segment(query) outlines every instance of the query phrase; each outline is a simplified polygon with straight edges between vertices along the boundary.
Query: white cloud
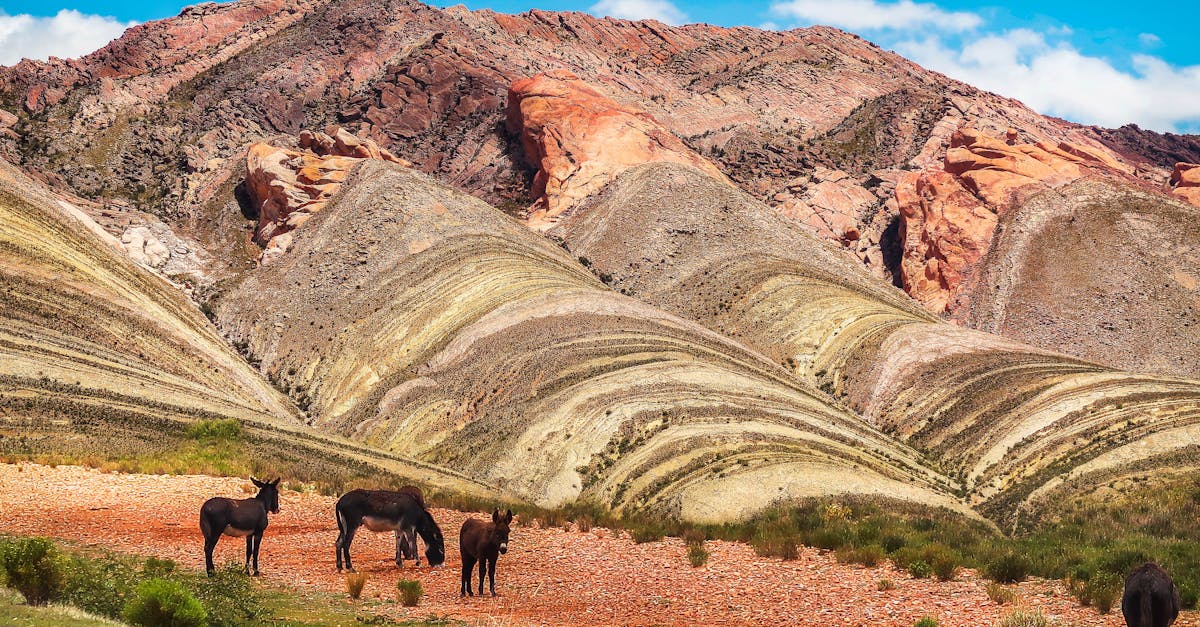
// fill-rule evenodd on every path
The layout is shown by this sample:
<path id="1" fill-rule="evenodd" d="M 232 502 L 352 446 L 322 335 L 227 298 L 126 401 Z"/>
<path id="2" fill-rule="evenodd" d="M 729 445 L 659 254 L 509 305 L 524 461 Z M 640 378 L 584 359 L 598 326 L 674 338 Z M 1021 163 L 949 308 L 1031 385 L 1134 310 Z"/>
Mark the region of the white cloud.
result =
<path id="1" fill-rule="evenodd" d="M 681 24 L 687 20 L 687 15 L 668 0 L 602 0 L 588 10 L 594 14 L 632 20 L 651 19 L 674 25 Z"/>
<path id="2" fill-rule="evenodd" d="M 946 11 L 931 3 L 914 2 L 910 0 L 901 0 L 894 2 L 883 2 L 876 0 L 786 0 L 772 3 L 771 8 L 772 13 L 812 24 L 828 25 L 846 29 L 872 31 L 894 29 L 912 30 L 916 28 L 929 27 L 952 32 L 960 32 L 973 29 L 982 24 L 982 18 L 975 13 Z"/>
<path id="3" fill-rule="evenodd" d="M 1139 42 L 1145 47 L 1151 48 L 1160 46 L 1163 43 L 1160 37 L 1152 33 L 1139 33 L 1138 38 Z"/>
<path id="4" fill-rule="evenodd" d="M 1132 122 L 1147 128 L 1166 131 L 1195 126 L 1200 120 L 1200 66 L 1174 67 L 1156 57 L 1142 54 L 1130 57 L 1132 71 L 1119 70 L 1108 60 L 1083 54 L 1066 42 L 1050 42 L 1045 34 L 1026 29 L 1018 29 L 962 42 L 961 48 L 948 47 L 938 36 L 896 44 L 897 51 L 920 64 L 990 91 L 1018 99 L 1037 111 L 1083 123 L 1117 126 Z"/>
<path id="5" fill-rule="evenodd" d="M 87 14 L 74 10 L 63 9 L 51 17 L 39 17 L 26 14 L 10 15 L 0 12 L 0 65 L 12 65 L 24 58 L 44 60 L 51 56 L 66 58 L 77 57 L 95 51 L 117 37 L 136 22 L 122 23 L 113 18 Z"/>

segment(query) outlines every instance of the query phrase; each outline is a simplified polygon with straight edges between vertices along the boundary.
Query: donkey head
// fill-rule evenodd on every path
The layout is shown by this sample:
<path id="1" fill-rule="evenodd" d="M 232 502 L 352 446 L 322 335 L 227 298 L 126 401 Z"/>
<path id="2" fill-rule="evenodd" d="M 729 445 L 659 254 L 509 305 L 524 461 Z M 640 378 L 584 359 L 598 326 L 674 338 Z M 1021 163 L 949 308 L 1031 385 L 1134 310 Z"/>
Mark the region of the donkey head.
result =
<path id="1" fill-rule="evenodd" d="M 501 514 L 498 508 L 494 510 L 492 519 L 495 526 L 495 538 L 498 543 L 500 554 L 506 554 L 510 531 L 510 524 L 513 519 L 513 514 L 510 508 L 505 514 Z"/>
<path id="2" fill-rule="evenodd" d="M 259 492 L 255 498 L 261 501 L 268 512 L 279 514 L 279 497 L 278 486 L 280 478 L 270 481 L 260 481 L 252 477 L 251 478 L 252 483 L 259 488 Z"/>
<path id="3" fill-rule="evenodd" d="M 421 523 L 417 527 L 417 531 L 426 542 L 426 556 L 429 564 L 434 568 L 438 568 L 445 564 L 445 542 L 441 530 L 427 510 L 424 510 Z"/>

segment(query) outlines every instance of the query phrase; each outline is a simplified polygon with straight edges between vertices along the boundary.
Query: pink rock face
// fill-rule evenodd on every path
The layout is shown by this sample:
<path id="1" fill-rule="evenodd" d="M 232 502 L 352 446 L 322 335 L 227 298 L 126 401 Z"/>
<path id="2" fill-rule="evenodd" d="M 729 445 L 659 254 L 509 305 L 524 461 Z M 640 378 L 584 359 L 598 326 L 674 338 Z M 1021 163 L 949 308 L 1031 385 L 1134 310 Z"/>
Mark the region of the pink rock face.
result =
<path id="1" fill-rule="evenodd" d="M 878 198 L 843 171 L 817 167 L 810 177 L 801 177 L 788 185 L 788 193 L 776 196 L 781 213 L 804 224 L 824 238 L 847 243 L 857 241 L 860 237 L 860 217 L 864 210 L 877 204 Z"/>
<path id="2" fill-rule="evenodd" d="M 361 140 L 343 129 L 332 126 L 322 133 L 302 132 L 299 139 L 301 150 L 276 147 L 265 143 L 252 143 L 247 152 L 247 191 L 260 214 L 255 240 L 266 247 L 260 261 L 266 264 L 286 252 L 292 241 L 291 231 L 301 226 L 314 214 L 320 211 L 339 190 L 353 168 L 364 159 L 375 159 L 393 162 L 408 167 L 410 163 L 399 158 L 370 140 Z"/>
<path id="3" fill-rule="evenodd" d="M 509 131 L 521 138 L 527 163 L 537 169 L 531 191 L 536 200 L 529 213 L 528 223 L 531 228 L 544 230 L 557 222 L 558 217 L 632 166 L 654 161 L 685 163 L 697 167 L 722 180 L 724 176 L 714 165 L 692 151 L 644 111 L 617 103 L 567 71 L 556 71 L 513 82 L 508 95 L 507 124 Z"/>
<path id="4" fill-rule="evenodd" d="M 907 176 L 898 183 L 894 195 L 900 210 L 900 226 L 903 239 L 902 280 L 907 292 L 933 312 L 946 313 L 964 305 L 959 298 L 963 282 L 990 247 L 998 219 L 1031 194 L 1043 189 L 1062 186 L 1090 173 L 1127 174 L 1132 170 L 1114 156 L 1097 149 L 1066 143 L 1019 144 L 1016 131 L 1006 133 L 1005 139 L 992 138 L 970 127 L 962 127 L 953 134 L 941 169 L 933 168 Z"/>
<path id="5" fill-rule="evenodd" d="M 908 173 L 894 191 L 901 211 L 900 234 L 904 249 L 901 264 L 904 289 L 932 312 L 941 313 L 951 310 L 953 298 L 965 272 L 969 271 L 988 250 L 998 221 L 996 213 L 978 198 L 962 186 L 952 174 L 942 171 Z"/>
<path id="6" fill-rule="evenodd" d="M 1200 206 L 1200 164 L 1186 163 L 1176 163 L 1169 180 L 1173 195 L 1186 201 L 1193 205 Z"/>

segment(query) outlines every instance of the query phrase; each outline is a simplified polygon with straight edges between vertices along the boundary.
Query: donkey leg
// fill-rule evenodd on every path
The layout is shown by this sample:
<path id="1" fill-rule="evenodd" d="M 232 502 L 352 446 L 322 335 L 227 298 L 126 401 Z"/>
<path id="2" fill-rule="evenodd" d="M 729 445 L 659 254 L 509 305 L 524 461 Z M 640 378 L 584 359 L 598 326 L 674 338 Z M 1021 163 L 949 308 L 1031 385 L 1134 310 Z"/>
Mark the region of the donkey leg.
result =
<path id="1" fill-rule="evenodd" d="M 488 574 L 491 596 L 496 597 L 495 582 L 495 573 L 497 561 L 498 558 L 489 560 L 488 565 Z"/>
<path id="2" fill-rule="evenodd" d="M 339 531 L 335 544 L 336 564 L 338 572 L 341 572 L 343 568 L 343 552 L 344 532 L 340 530 Z"/>
<path id="3" fill-rule="evenodd" d="M 346 571 L 351 572 L 356 572 L 353 567 L 351 561 L 351 554 L 350 552 L 353 539 L 355 535 L 356 528 L 349 528 L 343 538 L 342 549 L 344 553 Z"/>
<path id="4" fill-rule="evenodd" d="M 486 569 L 486 565 L 488 560 L 487 556 L 481 556 L 479 563 L 479 577 L 478 592 L 481 597 L 484 593 L 484 582 Z"/>
<path id="5" fill-rule="evenodd" d="M 260 531 L 252 536 L 254 540 L 253 545 L 253 571 L 252 575 L 256 577 L 260 575 L 258 560 L 261 543 L 263 536 L 263 532 Z"/>
<path id="6" fill-rule="evenodd" d="M 402 542 L 404 542 L 404 536 L 401 530 L 397 529 L 395 532 L 395 562 L 398 567 L 403 568 L 404 564 L 404 556 L 402 550 Z"/>
<path id="7" fill-rule="evenodd" d="M 215 534 L 210 536 L 206 534 L 204 546 L 206 566 L 206 573 L 211 577 L 215 571 L 213 560 L 213 553 L 216 545 L 219 538 L 219 534 Z"/>
<path id="8" fill-rule="evenodd" d="M 460 597 L 465 596 L 473 596 L 471 585 L 471 577 L 475 561 L 476 560 L 472 557 L 463 554 L 462 567 L 461 584 Z"/>
<path id="9" fill-rule="evenodd" d="M 254 535 L 249 535 L 245 537 L 246 541 L 245 574 L 252 575 L 251 566 L 251 560 L 253 552 L 254 543 L 253 542 Z"/>

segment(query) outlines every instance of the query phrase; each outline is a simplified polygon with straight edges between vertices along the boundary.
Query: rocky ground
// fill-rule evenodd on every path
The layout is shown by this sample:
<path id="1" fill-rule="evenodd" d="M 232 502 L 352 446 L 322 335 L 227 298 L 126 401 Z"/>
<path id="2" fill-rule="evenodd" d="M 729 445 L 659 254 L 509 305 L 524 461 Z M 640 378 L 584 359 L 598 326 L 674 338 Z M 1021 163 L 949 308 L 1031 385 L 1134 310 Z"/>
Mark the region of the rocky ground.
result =
<path id="1" fill-rule="evenodd" d="M 987 600 L 983 578 L 969 570 L 950 583 L 914 579 L 889 567 L 868 568 L 837 564 L 832 555 L 805 548 L 795 562 L 759 557 L 744 543 L 708 542 L 711 555 L 707 567 L 695 569 L 688 565 L 680 539 L 635 545 L 624 533 L 607 529 L 541 528 L 533 521 L 517 521 L 508 554 L 499 561 L 496 598 L 458 598 L 457 530 L 469 513 L 440 509 L 433 510 L 446 535 L 448 559 L 445 569 L 408 566 L 400 571 L 391 561 L 391 537 L 366 533 L 359 536 L 353 551 L 360 571 L 370 573 L 363 600 L 395 618 L 443 615 L 475 624 L 498 625 L 697 624 L 910 625 L 926 614 L 949 626 L 991 625 L 1010 611 Z M 0 496 L 5 504 L 0 520 L 0 533 L 49 536 L 83 545 L 172 558 L 187 568 L 203 568 L 203 558 L 195 518 L 200 504 L 211 495 L 243 496 L 252 490 L 248 481 L 230 478 L 109 474 L 79 467 L 0 464 Z M 281 514 L 274 516 L 262 547 L 263 584 L 341 593 L 345 587 L 334 566 L 333 540 L 336 535 L 332 497 L 284 491 Z M 1033 581 L 1020 584 L 1022 601 L 1064 625 L 1121 625 L 1119 615 L 1100 616 L 1094 609 L 1080 607 L 1057 582 Z M 394 606 L 396 580 L 401 576 L 422 580 L 426 595 L 417 609 Z M 241 543 L 227 538 L 217 548 L 218 563 L 241 557 Z M 1197 625 L 1197 617 L 1188 613 L 1176 625 Z M 895 582 L 894 590 L 878 591 L 881 578 Z"/>

